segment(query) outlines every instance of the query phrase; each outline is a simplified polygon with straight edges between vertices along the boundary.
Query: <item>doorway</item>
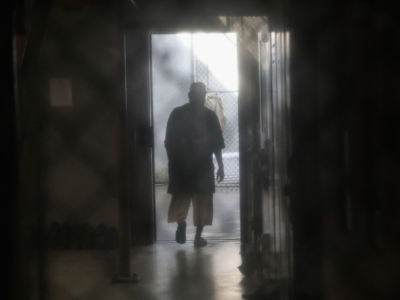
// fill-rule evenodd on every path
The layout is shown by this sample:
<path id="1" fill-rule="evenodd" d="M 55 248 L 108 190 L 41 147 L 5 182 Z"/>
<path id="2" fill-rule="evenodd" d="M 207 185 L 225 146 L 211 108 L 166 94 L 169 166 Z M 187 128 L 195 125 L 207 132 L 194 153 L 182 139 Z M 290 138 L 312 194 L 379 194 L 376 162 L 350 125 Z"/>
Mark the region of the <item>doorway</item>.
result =
<path id="1" fill-rule="evenodd" d="M 200 81 L 204 82 L 207 87 L 206 106 L 216 112 L 223 132 L 225 147 L 222 154 L 225 168 L 225 179 L 220 183 L 216 183 L 216 191 L 214 195 L 214 210 L 213 225 L 204 228 L 203 236 L 208 239 L 225 240 L 240 239 L 240 180 L 239 157 L 238 104 L 238 70 L 236 33 L 199 33 L 187 33 L 157 34 L 151 34 L 151 79 L 154 143 L 154 185 L 155 207 L 156 240 L 161 241 L 175 240 L 176 223 L 167 223 L 167 216 L 171 195 L 167 193 L 168 177 L 168 163 L 164 143 L 166 125 L 169 115 L 174 108 L 187 103 L 188 99 L 187 95 L 191 82 Z M 194 236 L 195 228 L 192 221 L 192 208 L 190 208 L 187 223 L 187 234 L 190 241 Z M 214 157 L 214 166 L 216 162 Z"/>
<path id="2" fill-rule="evenodd" d="M 292 228 L 290 212 L 293 207 L 288 192 L 291 183 L 288 171 L 288 161 L 291 155 L 290 121 L 291 117 L 289 68 L 290 64 L 289 33 L 285 28 L 271 27 L 265 17 L 220 17 L 221 26 L 211 25 L 201 26 L 197 23 L 184 26 L 176 24 L 165 27 L 154 24 L 141 27 L 136 24 L 127 27 L 124 39 L 126 75 L 125 90 L 126 95 L 125 116 L 125 128 L 123 192 L 129 210 L 125 217 L 130 220 L 130 233 L 133 243 L 140 245 L 148 245 L 158 241 L 174 241 L 176 225 L 167 223 L 167 211 L 171 197 L 167 193 L 168 171 L 164 143 L 166 122 L 172 109 L 187 102 L 187 92 L 192 81 L 203 81 L 208 87 L 209 95 L 216 94 L 223 104 L 225 118 L 229 118 L 226 99 L 236 99 L 235 113 L 238 117 L 235 130 L 238 141 L 236 148 L 230 149 L 228 145 L 223 151 L 226 177 L 222 186 L 217 186 L 214 202 L 215 215 L 213 226 L 206 227 L 203 233 L 207 239 L 240 239 L 240 252 L 252 254 L 256 250 L 269 259 L 263 267 L 262 277 L 279 283 L 281 299 L 287 299 L 291 288 L 293 269 L 292 246 Z M 223 79 L 217 78 L 218 68 L 211 67 L 213 63 L 222 65 L 221 73 L 230 74 L 230 78 Z M 230 50 L 222 51 L 223 46 L 217 43 L 219 38 L 230 44 Z M 235 175 L 230 178 L 229 161 L 237 167 Z M 182 29 L 190 32 L 170 34 L 158 34 L 163 30 L 174 33 Z M 188 225 L 188 240 L 193 238 L 194 228 Z M 219 196 L 222 189 L 226 195 L 221 200 Z M 223 134 L 227 143 L 227 128 Z M 202 30 L 208 33 L 199 33 L 195 30 Z M 222 219 L 218 215 L 218 211 L 223 215 Z M 188 224 L 192 222 L 190 214 Z M 220 33 L 232 31 L 236 33 Z"/>

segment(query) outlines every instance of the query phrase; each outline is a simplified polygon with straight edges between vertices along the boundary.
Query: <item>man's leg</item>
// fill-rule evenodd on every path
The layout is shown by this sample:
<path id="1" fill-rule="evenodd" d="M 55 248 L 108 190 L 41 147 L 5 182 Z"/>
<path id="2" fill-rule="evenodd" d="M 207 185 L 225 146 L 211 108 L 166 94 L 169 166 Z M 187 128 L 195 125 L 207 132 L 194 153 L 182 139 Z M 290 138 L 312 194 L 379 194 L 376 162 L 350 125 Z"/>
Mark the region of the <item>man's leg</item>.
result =
<path id="1" fill-rule="evenodd" d="M 206 245 L 207 241 L 203 238 L 201 236 L 204 226 L 208 225 L 212 225 L 213 211 L 213 194 L 197 194 L 193 196 L 193 216 L 194 224 L 196 227 L 196 233 L 194 243 L 195 247 L 202 247 Z"/>
<path id="2" fill-rule="evenodd" d="M 190 195 L 186 194 L 173 194 L 172 197 L 168 212 L 168 223 L 175 222 L 178 224 L 175 237 L 175 241 L 182 244 L 186 242 L 186 219 L 188 212 L 190 204 Z"/>
<path id="3" fill-rule="evenodd" d="M 175 235 L 175 238 L 176 242 L 182 244 L 186 242 L 186 221 L 182 221 L 177 223 L 178 224 L 177 227 Z"/>
<path id="4" fill-rule="evenodd" d="M 196 227 L 196 231 L 195 240 L 197 240 L 201 238 L 201 236 L 204 226 L 200 225 L 197 225 Z"/>

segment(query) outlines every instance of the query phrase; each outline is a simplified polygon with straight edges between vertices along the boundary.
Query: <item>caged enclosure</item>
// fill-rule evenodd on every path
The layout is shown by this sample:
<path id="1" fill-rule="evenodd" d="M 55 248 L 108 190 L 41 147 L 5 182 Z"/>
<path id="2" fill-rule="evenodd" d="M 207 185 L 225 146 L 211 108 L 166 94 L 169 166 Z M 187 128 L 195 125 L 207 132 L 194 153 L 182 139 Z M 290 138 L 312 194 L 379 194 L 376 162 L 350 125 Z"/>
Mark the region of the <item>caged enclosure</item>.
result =
<path id="1" fill-rule="evenodd" d="M 225 180 L 216 184 L 216 192 L 214 196 L 214 217 L 213 226 L 204 228 L 204 236 L 208 238 L 223 239 L 238 239 L 240 234 L 239 173 L 239 145 L 238 122 L 238 78 L 236 33 L 176 33 L 174 34 L 153 34 L 151 39 L 152 47 L 152 98 L 154 133 L 154 166 L 156 213 L 156 232 L 158 240 L 174 240 L 175 224 L 167 224 L 167 214 L 170 197 L 167 193 L 168 175 L 168 162 L 164 144 L 166 126 L 169 115 L 174 108 L 187 103 L 189 87 L 192 82 L 200 81 L 205 83 L 207 87 L 206 101 L 205 105 L 216 113 L 222 129 L 225 143 L 225 148 L 222 153 L 225 171 Z M 188 218 L 188 239 L 194 231 L 192 223 L 191 209 Z"/>

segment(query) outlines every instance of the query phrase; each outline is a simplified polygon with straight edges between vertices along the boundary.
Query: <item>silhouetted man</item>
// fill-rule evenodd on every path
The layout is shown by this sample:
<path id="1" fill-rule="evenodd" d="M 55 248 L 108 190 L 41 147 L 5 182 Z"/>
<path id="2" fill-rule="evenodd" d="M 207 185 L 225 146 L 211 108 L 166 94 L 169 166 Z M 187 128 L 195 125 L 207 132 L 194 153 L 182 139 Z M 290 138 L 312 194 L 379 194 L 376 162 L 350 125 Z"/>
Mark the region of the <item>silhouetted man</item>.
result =
<path id="1" fill-rule="evenodd" d="M 189 93 L 189 103 L 185 104 L 174 109 L 170 114 L 167 125 L 165 142 L 169 163 L 169 178 L 168 193 L 173 194 L 168 213 L 168 222 L 177 222 L 176 241 L 180 243 L 186 243 L 186 219 L 191 200 L 193 205 L 193 221 L 196 228 L 196 233 L 194 243 L 195 247 L 201 247 L 207 244 L 206 240 L 201 237 L 203 226 L 212 224 L 213 212 L 213 195 L 215 191 L 214 168 L 212 157 L 214 152 L 218 164 L 217 181 L 221 182 L 224 177 L 224 170 L 221 151 L 225 146 L 220 125 L 215 113 L 204 106 L 206 93 L 206 88 L 203 82 L 196 82 L 191 85 Z"/>

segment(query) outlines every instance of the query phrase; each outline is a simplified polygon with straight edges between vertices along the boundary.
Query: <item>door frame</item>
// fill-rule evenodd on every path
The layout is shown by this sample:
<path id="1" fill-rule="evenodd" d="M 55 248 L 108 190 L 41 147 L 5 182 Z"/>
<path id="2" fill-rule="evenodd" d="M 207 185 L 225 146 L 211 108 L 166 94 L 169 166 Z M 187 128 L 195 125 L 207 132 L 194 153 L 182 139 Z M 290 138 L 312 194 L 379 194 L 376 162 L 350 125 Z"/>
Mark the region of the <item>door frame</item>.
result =
<path id="1" fill-rule="evenodd" d="M 242 247 L 245 243 L 252 243 L 253 239 L 249 233 L 254 224 L 260 229 L 261 215 L 254 215 L 250 217 L 248 213 L 261 205 L 261 199 L 255 190 L 256 180 L 254 176 L 254 164 L 252 160 L 257 142 L 254 138 L 254 134 L 248 134 L 258 129 L 257 110 L 259 103 L 259 65 L 249 64 L 249 56 L 246 52 L 244 43 L 240 41 L 241 32 L 232 28 L 229 21 L 226 25 L 209 22 L 217 18 L 204 17 L 196 19 L 189 19 L 185 21 L 161 20 L 129 21 L 124 24 L 125 80 L 125 117 L 126 121 L 125 134 L 127 138 L 124 146 L 128 167 L 134 168 L 135 158 L 138 148 L 138 135 L 148 142 L 150 133 L 152 144 L 149 152 L 151 164 L 151 175 L 145 185 L 152 186 L 145 193 L 146 197 L 141 197 L 133 186 L 128 187 L 130 183 L 135 182 L 135 175 L 128 170 L 124 173 L 125 177 L 124 183 L 126 187 L 124 192 L 131 206 L 131 212 L 142 207 L 146 208 L 147 220 L 138 220 L 131 215 L 130 219 L 133 244 L 150 244 L 156 242 L 155 206 L 153 141 L 154 137 L 152 120 L 153 116 L 152 107 L 153 103 L 152 94 L 151 51 L 151 35 L 155 34 L 185 32 L 194 32 L 198 31 L 214 33 L 236 32 L 238 39 L 238 57 L 239 95 L 238 99 L 239 129 L 240 201 L 240 238 Z M 132 109 L 128 109 L 134 104 L 128 85 L 132 72 L 127 65 L 132 62 L 129 46 L 129 35 L 135 33 L 142 37 L 143 46 L 147 49 L 146 68 L 145 84 L 148 93 L 143 92 L 147 106 L 151 110 L 148 116 L 147 133 L 138 133 L 137 123 L 131 116 Z M 141 60 L 136 57 L 136 63 Z M 143 233 L 140 229 L 146 227 Z M 146 169 L 146 165 L 141 167 Z"/>

